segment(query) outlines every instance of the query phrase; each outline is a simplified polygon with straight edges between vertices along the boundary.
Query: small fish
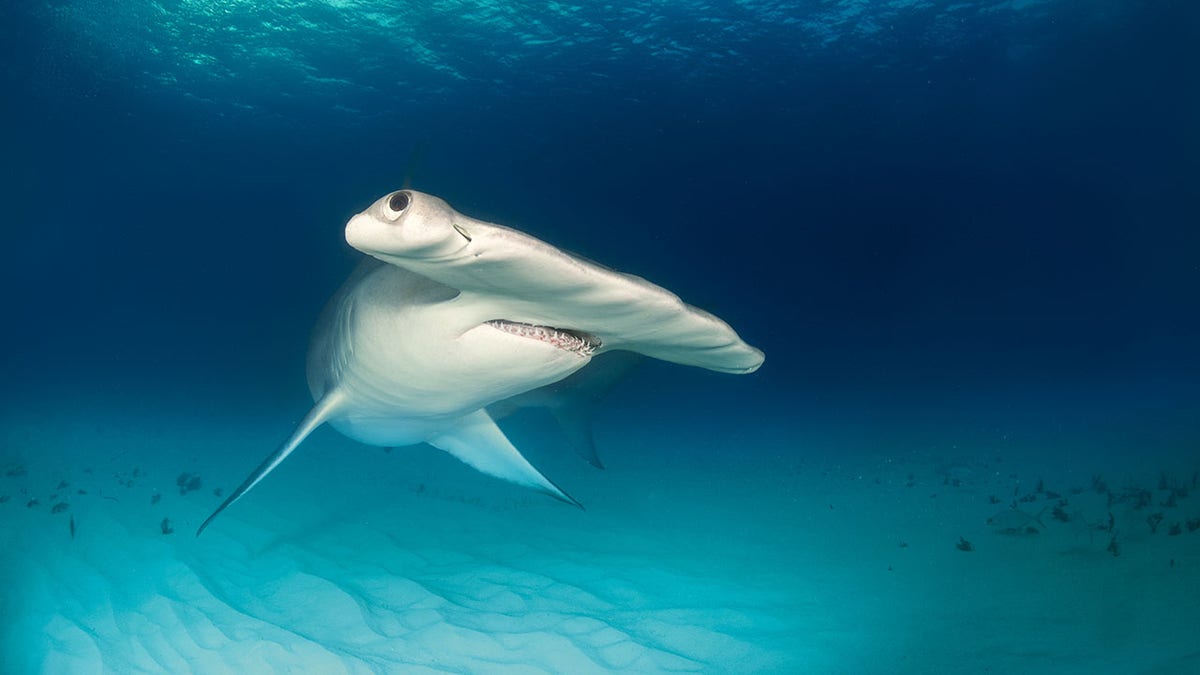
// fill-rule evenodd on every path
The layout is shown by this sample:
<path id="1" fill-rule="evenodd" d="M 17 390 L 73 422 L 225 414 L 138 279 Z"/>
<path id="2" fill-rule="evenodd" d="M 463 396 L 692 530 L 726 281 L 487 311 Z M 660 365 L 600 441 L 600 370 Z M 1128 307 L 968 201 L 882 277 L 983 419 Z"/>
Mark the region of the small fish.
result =
<path id="1" fill-rule="evenodd" d="M 1009 508 L 995 514 L 986 520 L 986 524 L 992 527 L 997 533 L 1009 535 L 1024 534 L 1036 534 L 1045 529 L 1045 525 L 1041 520 L 1041 516 L 1045 512 L 1045 508 L 1035 516 L 1016 508 Z"/>
<path id="2" fill-rule="evenodd" d="M 40 504 L 39 500 L 35 498 L 29 500 L 26 504 L 26 508 L 31 508 Z"/>
<path id="3" fill-rule="evenodd" d="M 956 549 L 965 552 L 970 552 L 974 550 L 973 544 L 967 540 L 963 537 L 960 536 L 960 541 L 956 545 Z"/>
<path id="4" fill-rule="evenodd" d="M 26 475 L 27 471 L 23 465 L 18 465 L 6 471 L 6 476 L 11 477 L 18 477 Z"/>
<path id="5" fill-rule="evenodd" d="M 163 535 L 168 535 L 174 532 L 174 530 L 171 526 L 168 518 L 164 517 L 160 524 L 160 528 Z"/>
<path id="6" fill-rule="evenodd" d="M 217 488 L 213 489 L 212 494 L 216 497 L 221 497 L 223 494 L 223 489 L 221 488 Z"/>
<path id="7" fill-rule="evenodd" d="M 68 482 L 64 480 L 61 480 L 57 486 L 56 490 L 57 489 L 61 490 L 69 486 Z"/>
<path id="8" fill-rule="evenodd" d="M 161 500 L 162 496 L 159 492 L 152 495 L 150 502 L 152 505 L 156 504 Z"/>
<path id="9" fill-rule="evenodd" d="M 88 494 L 86 490 L 82 489 L 79 489 L 75 492 L 79 495 L 86 495 Z"/>
<path id="10" fill-rule="evenodd" d="M 76 530 L 76 524 L 72 514 L 70 517 L 69 524 L 70 536 L 72 540 L 75 538 Z"/>
<path id="11" fill-rule="evenodd" d="M 1156 513 L 1147 517 L 1146 520 L 1152 534 L 1157 532 L 1157 528 L 1164 518 L 1164 514 L 1160 513 Z"/>
<path id="12" fill-rule="evenodd" d="M 54 514 L 62 513 L 70 508 L 68 503 L 63 502 L 59 502 L 54 505 L 51 509 L 51 513 Z"/>
<path id="13" fill-rule="evenodd" d="M 191 491 L 197 490 L 202 487 L 202 481 L 199 475 L 186 472 L 183 472 L 177 477 L 176 484 L 179 488 L 180 494 L 184 495 Z"/>
<path id="14" fill-rule="evenodd" d="M 4 503 L 10 500 L 10 496 L 8 495 L 3 495 L 1 496 L 0 497 L 0 503 Z"/>

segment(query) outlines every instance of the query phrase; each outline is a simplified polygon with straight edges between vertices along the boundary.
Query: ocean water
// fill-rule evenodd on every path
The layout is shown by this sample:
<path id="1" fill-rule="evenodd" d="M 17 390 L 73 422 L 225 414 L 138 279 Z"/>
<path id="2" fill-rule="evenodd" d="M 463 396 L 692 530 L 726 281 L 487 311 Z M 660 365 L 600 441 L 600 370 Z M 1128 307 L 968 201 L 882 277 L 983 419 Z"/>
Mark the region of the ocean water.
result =
<path id="1" fill-rule="evenodd" d="M 1193 45 L 1200 44 L 1200 6 L 1184 0 L 747 1 L 602 3 L 324 0 L 147 3 L 61 0 L 0 6 L 4 311 L 0 451 L 0 673 L 1200 673 L 1200 109 Z M 384 448 L 362 444 L 325 425 L 197 538 L 196 529 L 289 434 L 313 404 L 305 374 L 310 335 L 323 305 L 364 257 L 343 236 L 348 219 L 401 187 L 436 195 L 467 216 L 504 225 L 663 287 L 725 321 L 766 358 L 756 373 L 734 375 L 650 359 L 573 397 L 591 424 L 559 426 L 543 404 L 495 412 L 504 433 L 529 462 L 585 508 L 483 474 L 428 444 Z M 603 470 L 575 451 L 589 431 Z M 488 392 L 483 376 L 462 390 Z"/>

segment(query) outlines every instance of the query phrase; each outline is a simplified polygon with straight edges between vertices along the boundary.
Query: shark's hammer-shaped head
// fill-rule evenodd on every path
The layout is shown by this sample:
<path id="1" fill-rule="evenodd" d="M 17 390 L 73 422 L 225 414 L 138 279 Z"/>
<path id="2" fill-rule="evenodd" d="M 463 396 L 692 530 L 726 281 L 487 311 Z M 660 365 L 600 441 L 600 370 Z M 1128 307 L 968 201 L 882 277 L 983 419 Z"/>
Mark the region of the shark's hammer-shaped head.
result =
<path id="1" fill-rule="evenodd" d="M 441 326 L 456 321 L 461 334 L 478 327 L 539 341 L 583 357 L 617 348 L 672 362 L 732 373 L 754 372 L 763 362 L 762 352 L 748 345 L 721 319 L 684 303 L 678 296 L 639 277 L 614 271 L 562 250 L 518 230 L 466 216 L 435 196 L 402 188 L 383 197 L 349 221 L 344 232 L 349 245 L 377 259 L 458 291 Z"/>
<path id="2" fill-rule="evenodd" d="M 471 240 L 466 228 L 455 221 L 462 219 L 461 215 L 440 198 L 410 190 L 399 190 L 383 197 L 348 222 L 345 231 L 345 239 L 352 247 L 379 259 L 396 264 L 404 260 L 428 260 L 451 256 L 463 249 Z"/>
<path id="3" fill-rule="evenodd" d="M 473 383 L 455 391 L 502 390 L 506 397 L 558 380 L 583 367 L 603 343 L 597 335 L 575 327 L 572 317 L 562 311 L 563 300 L 537 286 L 544 275 L 538 261 L 551 254 L 530 247 L 530 237 L 462 215 L 438 197 L 404 188 L 384 196 L 346 223 L 345 239 L 353 247 L 393 267 L 404 269 L 424 280 L 442 285 L 436 297 L 418 294 L 414 288 L 388 287 L 376 295 L 396 335 L 380 341 L 391 356 L 379 358 L 397 360 L 405 368 L 394 387 L 407 390 L 413 388 L 398 384 L 414 377 L 413 369 L 424 360 L 409 357 L 412 349 L 439 356 L 442 368 L 451 363 L 463 370 L 458 376 Z M 372 365 L 374 372 L 399 372 L 399 366 Z M 363 321 L 369 312 L 360 300 L 357 315 Z M 359 344 L 362 359 L 370 350 Z M 445 372 L 432 379 L 447 380 Z"/>

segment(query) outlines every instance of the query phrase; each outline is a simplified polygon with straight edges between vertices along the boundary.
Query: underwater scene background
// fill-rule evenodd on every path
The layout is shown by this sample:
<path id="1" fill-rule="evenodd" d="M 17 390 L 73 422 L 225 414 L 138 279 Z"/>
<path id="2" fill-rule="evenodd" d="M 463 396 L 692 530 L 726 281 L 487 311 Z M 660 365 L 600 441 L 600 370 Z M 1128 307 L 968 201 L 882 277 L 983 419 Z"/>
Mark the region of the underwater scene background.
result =
<path id="1" fill-rule="evenodd" d="M 1200 101 L 1194 45 L 1200 44 L 1200 5 L 1182 0 L 559 2 L 307 0 L 110 2 L 65 0 L 0 6 L 5 292 L 0 459 L 0 672 L 367 672 L 1200 673 L 1200 302 Z M 593 435 L 604 470 L 587 465 L 545 411 L 518 410 L 500 425 L 531 463 L 586 506 L 585 512 L 479 473 L 427 445 L 383 450 L 323 428 L 198 539 L 194 529 L 282 441 L 311 405 L 303 364 L 317 313 L 362 257 L 343 240 L 345 221 L 384 195 L 409 184 L 476 218 L 512 227 L 612 268 L 641 276 L 718 315 L 767 356 L 759 372 L 736 377 L 646 359 L 594 407 Z"/>

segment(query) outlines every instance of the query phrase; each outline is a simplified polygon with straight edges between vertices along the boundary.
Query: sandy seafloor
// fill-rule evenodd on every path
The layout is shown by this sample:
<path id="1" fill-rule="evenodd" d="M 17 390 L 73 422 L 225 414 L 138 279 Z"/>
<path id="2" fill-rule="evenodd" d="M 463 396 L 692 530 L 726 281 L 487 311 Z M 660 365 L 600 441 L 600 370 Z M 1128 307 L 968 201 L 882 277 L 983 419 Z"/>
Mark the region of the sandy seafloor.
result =
<path id="1" fill-rule="evenodd" d="M 487 478 L 426 447 L 385 451 L 359 445 L 326 428 L 197 540 L 193 530 L 220 500 L 211 491 L 233 487 L 302 415 L 303 391 L 251 383 L 224 392 L 130 380 L 101 392 L 84 383 L 67 393 L 36 390 L 4 412 L 0 482 L 3 641 L 0 653 L 4 673 L 189 672 L 498 672 L 1061 673 L 1199 672 L 1200 530 L 1168 535 L 1169 525 L 1200 516 L 1200 490 L 1186 489 L 1196 467 L 1176 460 L 1128 457 L 1139 469 L 1075 456 L 1070 470 L 1039 462 L 1036 451 L 863 447 L 841 454 L 804 433 L 804 419 L 703 394 L 720 377 L 704 375 L 697 395 L 653 409 L 653 387 L 605 402 L 595 423 L 606 471 L 594 470 L 562 447 L 556 431 L 531 412 L 509 419 L 508 432 L 530 459 L 586 505 L 586 512 Z M 1020 507 L 1043 516 L 1040 534 L 999 534 L 986 522 L 1014 495 L 1035 495 Z M 1109 507 L 1091 483 L 1097 473 L 1117 495 L 1148 485 L 1153 503 L 1142 510 L 1126 499 Z M 1070 523 L 1050 518 L 1036 481 L 1069 500 Z M 1112 510 L 1121 555 L 1106 551 L 1111 535 L 1096 529 Z M 204 485 L 182 496 L 176 484 L 181 472 L 199 475 Z M 1171 508 L 1159 471 L 1182 497 Z M 1165 513 L 1158 532 L 1151 534 L 1145 517 Z M 973 552 L 956 549 L 961 536 L 973 544 Z"/>
<path id="2" fill-rule="evenodd" d="M 1195 290 L 1200 288 L 1200 88 L 1196 87 L 1197 0 L 891 0 L 579 3 L 438 1 L 0 2 L 0 90 L 4 95 L 0 359 L 0 675 L 124 673 L 453 673 L 1200 674 L 1200 323 Z M 384 452 L 323 429 L 197 539 L 194 530 L 305 415 L 304 350 L 316 312 L 358 261 L 341 230 L 353 213 L 406 184 L 444 199 L 461 213 L 512 227 L 656 283 L 724 319 L 767 357 L 762 370 L 740 378 L 652 362 L 615 391 L 595 417 L 602 472 L 579 460 L 547 419 L 532 410 L 500 422 L 517 447 L 586 511 L 481 475 L 428 446 Z"/>

